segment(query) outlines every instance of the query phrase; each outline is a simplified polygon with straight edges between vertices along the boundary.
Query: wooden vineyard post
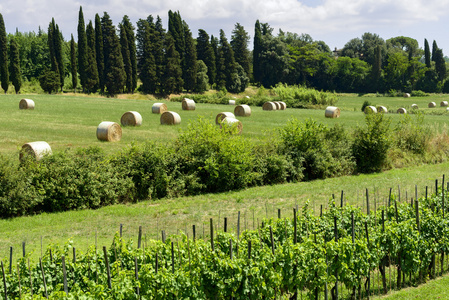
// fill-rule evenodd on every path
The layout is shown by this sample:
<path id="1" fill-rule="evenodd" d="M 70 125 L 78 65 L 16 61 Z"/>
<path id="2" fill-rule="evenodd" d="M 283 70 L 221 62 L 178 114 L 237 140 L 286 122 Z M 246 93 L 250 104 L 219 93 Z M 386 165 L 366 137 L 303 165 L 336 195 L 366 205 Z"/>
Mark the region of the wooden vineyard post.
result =
<path id="1" fill-rule="evenodd" d="M 64 292 L 65 292 L 67 296 L 68 294 L 68 290 L 67 275 L 65 259 L 65 256 L 63 256 L 61 257 L 62 261 L 63 277 Z"/>
<path id="2" fill-rule="evenodd" d="M 370 210 L 369 199 L 369 195 L 368 188 L 366 188 L 366 197 L 367 213 L 368 217 L 370 214 Z"/>
<path id="3" fill-rule="evenodd" d="M 335 272 L 335 276 L 336 280 L 334 288 L 331 290 L 334 290 L 333 296 L 333 300 L 334 299 L 338 300 L 339 296 L 338 289 L 338 268 L 336 268 Z M 337 218 L 338 217 L 334 216 L 334 230 L 335 242 L 338 243 L 338 233 L 337 222 Z M 336 262 L 337 265 L 338 263 L 338 253 L 335 258 Z"/>
<path id="4" fill-rule="evenodd" d="M 370 293 L 370 285 L 371 281 L 370 274 L 370 270 L 368 270 L 367 285 L 367 299 L 369 299 Z M 369 247 L 369 235 L 367 222 L 365 220 L 365 229 L 367 241 L 368 252 L 370 250 Z"/>
<path id="5" fill-rule="evenodd" d="M 227 232 L 227 217 L 225 217 L 224 220 L 224 232 Z"/>
<path id="6" fill-rule="evenodd" d="M 172 240 L 171 245 L 171 250 L 172 266 L 172 272 L 174 275 L 175 271 L 175 267 L 174 252 L 174 243 Z"/>
<path id="7" fill-rule="evenodd" d="M 210 218 L 210 236 L 211 248 L 214 253 L 214 233 L 213 224 L 213 220 L 214 219 Z"/>
<path id="8" fill-rule="evenodd" d="M 442 187 L 442 206 L 443 220 L 445 216 L 445 204 L 444 189 L 444 182 L 445 178 L 443 174 Z"/>
<path id="9" fill-rule="evenodd" d="M 13 273 L 12 272 L 12 268 L 13 252 L 13 248 L 11 245 L 10 249 L 10 253 L 9 266 L 9 274 Z"/>
<path id="10" fill-rule="evenodd" d="M 237 240 L 239 240 L 240 230 L 240 211 L 238 211 L 238 215 L 237 228 Z"/>
<path id="11" fill-rule="evenodd" d="M 45 293 L 45 297 L 48 299 L 47 287 L 46 282 L 45 275 L 42 263 L 42 258 L 39 258 L 40 262 L 41 272 L 43 280 L 44 289 Z"/>
<path id="12" fill-rule="evenodd" d="M 137 255 L 134 260 L 135 260 L 135 278 L 137 282 L 139 281 L 138 270 L 138 268 Z M 139 287 L 137 284 L 136 290 L 136 294 L 139 295 L 140 295 Z"/>
<path id="13" fill-rule="evenodd" d="M 193 237 L 193 241 L 197 240 L 196 239 L 196 226 L 194 225 L 192 225 Z"/>
<path id="14" fill-rule="evenodd" d="M 341 205 L 340 205 L 342 209 L 344 205 L 344 192 L 342 189 L 341 194 Z"/>
<path id="15" fill-rule="evenodd" d="M 392 206 L 391 205 L 391 198 L 392 188 L 390 188 L 389 193 L 388 203 L 388 207 Z"/>
<path id="16" fill-rule="evenodd" d="M 272 228 L 270 225 L 269 229 L 270 227 L 270 234 L 271 246 L 273 256 L 275 254 L 274 245 L 274 241 Z"/>
<path id="17" fill-rule="evenodd" d="M 278 219 L 281 219 L 281 209 L 278 209 Z"/>
<path id="18" fill-rule="evenodd" d="M 381 274 L 382 280 L 383 289 L 383 293 L 386 294 L 387 292 L 386 272 L 385 268 L 386 262 L 386 257 L 382 257 L 381 262 L 379 269 Z M 385 210 L 382 210 L 382 234 L 384 234 L 385 230 Z"/>
<path id="19" fill-rule="evenodd" d="M 138 249 L 142 248 L 141 247 L 142 235 L 142 226 L 139 226 L 138 237 Z"/>
<path id="20" fill-rule="evenodd" d="M 293 240 L 294 244 L 297 244 L 297 211 L 294 207 L 293 209 L 294 227 L 294 235 Z M 291 300 L 295 300 L 298 299 L 297 285 L 296 287 L 295 285 L 293 295 L 294 296 L 290 297 Z M 297 270 L 297 266 L 295 263 L 293 272 L 296 277 Z M 314 275 L 317 276 L 317 274 Z"/>
<path id="21" fill-rule="evenodd" d="M 106 267 L 108 280 L 108 288 L 111 289 L 112 289 L 111 277 L 109 261 L 106 247 L 107 246 L 103 246 L 103 250 Z"/>
<path id="22" fill-rule="evenodd" d="M 26 246 L 26 242 L 24 241 L 22 244 L 23 257 L 27 256 L 26 255 L 25 246 Z"/>
<path id="23" fill-rule="evenodd" d="M 1 261 L 1 266 L 2 270 L 3 280 L 4 292 L 5 300 L 8 299 L 7 294 L 7 289 L 6 280 L 4 268 L 3 261 Z"/>

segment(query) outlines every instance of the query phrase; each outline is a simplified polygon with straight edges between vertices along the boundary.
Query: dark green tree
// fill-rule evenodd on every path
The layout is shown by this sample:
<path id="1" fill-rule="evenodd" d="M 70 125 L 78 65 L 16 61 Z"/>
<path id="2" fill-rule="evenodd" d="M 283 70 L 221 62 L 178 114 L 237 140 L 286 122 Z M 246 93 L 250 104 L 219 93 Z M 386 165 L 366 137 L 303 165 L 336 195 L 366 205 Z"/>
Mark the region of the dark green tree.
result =
<path id="1" fill-rule="evenodd" d="M 132 90 L 133 84 L 133 72 L 131 62 L 129 47 L 127 34 L 123 24 L 119 24 L 120 38 L 121 51 L 123 59 L 124 68 L 126 80 L 125 81 L 126 92 L 131 93 L 132 93 L 133 89 Z"/>
<path id="2" fill-rule="evenodd" d="M 227 39 L 223 30 L 220 30 L 220 42 L 218 52 L 217 78 L 218 82 L 218 88 L 222 88 L 225 87 L 228 91 L 235 92 L 239 92 L 240 90 L 241 83 L 237 82 L 238 78 L 239 78 L 237 70 L 237 64 L 234 57 L 234 53 Z"/>
<path id="3" fill-rule="evenodd" d="M 197 54 L 196 49 L 195 42 L 189 29 L 188 25 L 184 21 L 183 26 L 184 30 L 185 48 L 184 67 L 183 71 L 184 89 L 188 91 L 192 91 L 195 89 L 197 76 Z"/>
<path id="4" fill-rule="evenodd" d="M 58 71 L 60 79 L 60 82 L 61 92 L 63 89 L 65 77 L 65 67 L 64 62 L 65 54 L 63 50 L 63 38 L 58 26 L 56 23 L 55 28 L 54 43 L 56 59 L 58 68 Z"/>
<path id="5" fill-rule="evenodd" d="M 78 36 L 78 70 L 80 77 L 80 81 L 81 85 L 85 90 L 86 86 L 87 78 L 86 70 L 88 65 L 87 48 L 87 43 L 86 30 L 82 8 L 80 5 L 79 15 L 78 26 L 77 30 Z"/>
<path id="6" fill-rule="evenodd" d="M 57 92 L 60 86 L 60 80 L 59 75 L 57 72 L 50 70 L 47 69 L 39 78 L 40 85 L 42 89 L 46 92 L 50 94 L 53 92 Z"/>
<path id="7" fill-rule="evenodd" d="M 168 23 L 168 31 L 171 35 L 174 41 L 175 48 L 178 53 L 179 53 L 181 62 L 181 65 L 184 72 L 184 67 L 185 45 L 185 34 L 183 26 L 184 24 L 180 15 L 179 11 L 175 12 L 172 12 L 171 9 L 168 13 L 169 18 Z"/>
<path id="8" fill-rule="evenodd" d="M 424 44 L 424 55 L 425 63 L 426 67 L 430 69 L 431 67 L 431 57 L 429 44 L 427 40 L 428 39 L 425 39 Z"/>
<path id="9" fill-rule="evenodd" d="M 92 21 L 90 21 L 87 26 L 86 30 L 87 48 L 87 55 L 88 61 L 87 59 L 88 64 L 86 68 L 86 80 L 85 87 L 88 93 L 94 92 L 99 85 L 99 79 L 97 66 L 96 59 L 95 35 L 95 31 L 93 27 Z"/>
<path id="10" fill-rule="evenodd" d="M 165 70 L 162 83 L 164 95 L 168 95 L 174 93 L 179 93 L 182 91 L 183 83 L 182 74 L 181 61 L 179 53 L 175 50 L 174 40 L 170 33 L 167 33 L 165 41 L 165 54 L 166 52 L 165 60 Z"/>
<path id="11" fill-rule="evenodd" d="M 209 81 L 207 73 L 208 73 L 207 67 L 205 63 L 201 60 L 197 60 L 197 66 L 196 85 L 194 91 L 197 93 L 203 93 L 208 90 L 208 85 Z"/>
<path id="12" fill-rule="evenodd" d="M 8 60 L 8 45 L 6 35 L 6 31 L 3 17 L 0 13 L 0 76 L 1 86 L 5 93 L 7 92 L 9 84 Z"/>
<path id="13" fill-rule="evenodd" d="M 435 66 L 435 70 L 437 74 L 438 80 L 442 82 L 446 77 L 447 73 L 446 67 L 446 63 L 444 58 L 442 49 L 439 49 L 439 48 L 435 50 L 434 56 Z"/>
<path id="14" fill-rule="evenodd" d="M 260 64 L 260 60 L 262 41 L 262 35 L 261 28 L 259 20 L 257 20 L 255 24 L 255 32 L 253 44 L 253 77 L 255 82 L 261 83 L 262 79 L 261 74 Z"/>
<path id="15" fill-rule="evenodd" d="M 376 53 L 374 63 L 371 70 L 371 81 L 368 83 L 369 87 L 367 87 L 373 91 L 379 91 L 382 72 L 382 60 L 381 47 L 379 44 L 376 48 Z"/>
<path id="16" fill-rule="evenodd" d="M 434 39 L 432 46 L 432 55 L 431 60 L 435 62 L 436 52 L 438 49 L 438 47 L 436 42 Z"/>
<path id="17" fill-rule="evenodd" d="M 104 70 L 106 93 L 111 96 L 113 96 L 121 92 L 125 85 L 126 75 L 124 69 L 124 67 L 119 38 L 116 33 L 116 29 L 111 20 L 107 12 L 105 12 L 101 20 L 102 25 L 104 54 L 104 64 L 105 68 Z"/>
<path id="18" fill-rule="evenodd" d="M 137 23 L 137 33 L 136 37 L 137 43 L 137 67 L 140 79 L 142 83 L 140 88 L 142 92 L 147 93 L 155 93 L 157 80 L 156 79 L 156 68 L 155 59 L 153 55 L 153 51 L 151 40 L 151 28 L 149 22 L 146 20 L 140 19 Z"/>
<path id="19" fill-rule="evenodd" d="M 130 23 L 129 17 L 125 15 L 123 18 L 122 23 L 123 29 L 125 30 L 128 43 L 128 47 L 131 69 L 131 83 L 130 90 L 129 90 L 127 85 L 128 92 L 129 92 L 133 93 L 134 91 L 137 87 L 137 63 L 136 44 L 135 29 L 131 22 Z"/>
<path id="20" fill-rule="evenodd" d="M 22 82 L 22 77 L 20 64 L 19 49 L 14 37 L 12 37 L 10 41 L 9 56 L 10 61 L 9 68 L 10 80 L 13 85 L 15 89 L 15 93 L 18 94 L 20 90 Z"/>
<path id="21" fill-rule="evenodd" d="M 156 92 L 161 93 L 163 88 L 161 87 L 163 75 L 165 72 L 165 53 L 164 46 L 165 34 L 166 34 L 162 24 L 162 20 L 158 15 L 157 17 L 156 22 L 153 26 L 153 22 L 150 23 L 150 28 L 154 28 L 154 34 L 152 34 L 150 39 L 153 46 L 153 54 L 155 62 L 156 68 L 156 79 L 155 77 L 156 85 Z"/>
<path id="22" fill-rule="evenodd" d="M 97 69 L 99 80 L 99 84 L 98 88 L 100 89 L 101 93 L 104 93 L 104 58 L 103 39 L 103 35 L 101 21 L 100 15 L 96 14 L 95 19 L 95 49 L 96 59 Z"/>
<path id="23" fill-rule="evenodd" d="M 230 43 L 234 53 L 235 61 L 240 64 L 247 75 L 249 76 L 250 72 L 250 52 L 248 46 L 250 38 L 249 34 L 245 30 L 243 26 L 238 23 L 236 23 L 232 34 Z"/>
<path id="24" fill-rule="evenodd" d="M 72 84 L 75 94 L 76 92 L 76 88 L 78 84 L 77 64 L 76 59 L 76 46 L 75 41 L 72 33 L 71 38 L 70 46 L 71 52 L 70 60 L 71 66 Z"/>
<path id="25" fill-rule="evenodd" d="M 215 54 L 213 50 L 209 40 L 209 36 L 205 30 L 199 28 L 198 32 L 198 36 L 196 40 L 197 59 L 202 61 L 207 67 L 207 73 L 209 80 L 209 85 L 213 85 L 215 81 L 215 74 L 216 70 L 215 61 Z"/>
<path id="26" fill-rule="evenodd" d="M 51 66 L 51 70 L 59 75 L 59 79 L 61 90 L 62 90 L 64 79 L 64 75 L 63 66 L 60 66 L 62 60 L 62 56 L 61 37 L 57 26 L 53 18 L 49 25 L 48 30 L 48 44 L 50 55 Z M 61 75 L 62 72 L 62 77 Z"/>

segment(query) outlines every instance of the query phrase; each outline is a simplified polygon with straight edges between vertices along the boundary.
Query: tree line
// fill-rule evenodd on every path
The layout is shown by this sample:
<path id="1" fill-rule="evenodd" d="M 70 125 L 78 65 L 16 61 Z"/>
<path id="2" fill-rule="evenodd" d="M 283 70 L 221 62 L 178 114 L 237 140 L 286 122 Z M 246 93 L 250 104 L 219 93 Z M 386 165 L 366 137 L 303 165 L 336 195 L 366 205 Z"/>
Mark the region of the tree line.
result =
<path id="1" fill-rule="evenodd" d="M 266 87 L 272 87 L 279 83 L 298 84 L 323 90 L 358 93 L 421 90 L 427 92 L 449 92 L 445 58 L 441 50 L 433 40 L 431 52 L 428 41 L 424 40 L 424 51 L 414 38 L 400 36 L 384 40 L 376 34 L 367 33 L 346 43 L 343 49 L 332 51 L 325 42 L 313 40 L 310 35 L 280 31 L 275 35 L 269 24 L 256 21 L 254 28 L 253 49 L 249 49 L 250 35 L 241 24 L 236 23 L 229 42 L 224 31 L 220 29 L 219 36 L 210 35 L 203 29 L 199 29 L 197 39 L 193 37 L 188 25 L 178 12 L 168 11 L 168 29 L 163 28 L 162 19 L 158 16 L 138 20 L 135 28 L 126 14 L 116 28 L 107 12 L 101 17 L 97 13 L 93 22 L 85 23 L 82 7 L 80 7 L 77 31 L 77 41 L 71 36 L 70 42 L 65 40 L 56 22 L 52 19 L 46 32 L 40 28 L 37 34 L 33 32 L 23 33 L 17 31 L 13 34 L 6 35 L 5 25 L 0 13 L 0 79 L 2 89 L 7 92 L 10 82 L 18 93 L 23 80 L 29 81 L 38 80 L 43 90 L 50 93 L 80 87 L 84 93 L 99 92 L 108 95 L 139 92 L 164 96 L 175 93 L 188 92 L 201 93 L 211 88 L 237 93 L 244 91 L 250 82 Z"/>

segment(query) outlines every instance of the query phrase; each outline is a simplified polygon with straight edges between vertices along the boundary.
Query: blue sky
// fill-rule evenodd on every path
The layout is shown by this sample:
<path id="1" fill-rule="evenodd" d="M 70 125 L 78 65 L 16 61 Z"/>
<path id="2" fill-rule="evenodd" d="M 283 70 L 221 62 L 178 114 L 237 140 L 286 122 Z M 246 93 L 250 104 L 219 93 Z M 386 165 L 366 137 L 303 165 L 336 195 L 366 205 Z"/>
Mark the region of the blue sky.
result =
<path id="1" fill-rule="evenodd" d="M 190 27 L 195 38 L 199 28 L 206 30 L 211 35 L 218 36 L 219 30 L 223 28 L 229 40 L 234 27 L 237 22 L 244 26 L 252 37 L 254 33 L 254 23 L 258 19 L 271 25 L 276 33 L 280 29 L 300 34 L 307 33 L 315 40 L 322 40 L 332 49 L 341 48 L 352 38 L 360 37 L 365 32 L 376 33 L 384 39 L 403 35 L 416 39 L 421 48 L 426 37 L 430 44 L 435 40 L 444 53 L 449 56 L 449 0 L 393 0 L 252 0 L 129 0 L 125 1 L 115 0 L 43 0 L 39 1 L 29 0 L 1 0 L 0 11 L 3 16 L 7 32 L 13 32 L 17 29 L 22 32 L 38 30 L 39 26 L 46 31 L 53 16 L 67 41 L 72 33 L 76 37 L 79 7 L 82 6 L 86 23 L 94 18 L 97 12 L 101 17 L 106 10 L 116 26 L 126 14 L 135 25 L 139 18 L 145 19 L 148 15 L 160 15 L 166 28 L 168 10 L 178 11 Z"/>

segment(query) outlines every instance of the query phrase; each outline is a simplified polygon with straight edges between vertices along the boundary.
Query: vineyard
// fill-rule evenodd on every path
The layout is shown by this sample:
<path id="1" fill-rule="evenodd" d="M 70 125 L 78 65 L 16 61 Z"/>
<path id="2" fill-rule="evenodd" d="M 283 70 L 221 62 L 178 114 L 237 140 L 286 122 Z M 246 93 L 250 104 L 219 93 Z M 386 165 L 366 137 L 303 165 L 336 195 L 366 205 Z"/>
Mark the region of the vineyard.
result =
<path id="1" fill-rule="evenodd" d="M 210 218 L 210 227 L 202 232 L 193 225 L 190 237 L 183 233 L 166 237 L 165 231 L 161 232 L 161 240 L 146 240 L 140 227 L 136 244 L 122 238 L 122 226 L 109 247 L 100 247 L 93 245 L 84 253 L 76 249 L 70 240 L 65 246 L 50 245 L 36 263 L 32 262 L 23 242 L 22 257 L 14 261 L 12 247 L 9 259 L 1 261 L 3 281 L 0 299 L 99 299 L 103 298 L 128 299 L 347 299 L 368 298 L 372 295 L 385 293 L 389 290 L 422 283 L 446 272 L 449 268 L 447 253 L 449 249 L 446 192 L 444 179 L 440 187 L 436 180 L 434 194 L 426 187 L 425 197 L 401 200 L 401 196 L 391 192 L 382 204 L 370 209 L 370 193 L 366 190 L 364 209 L 344 204 L 342 191 L 341 200 L 334 196 L 327 207 L 315 215 L 307 203 L 303 208 L 294 207 L 291 216 L 282 218 L 280 209 L 277 218 L 265 219 L 253 230 L 244 230 L 239 216 L 233 233 L 226 217 L 219 226 Z"/>

